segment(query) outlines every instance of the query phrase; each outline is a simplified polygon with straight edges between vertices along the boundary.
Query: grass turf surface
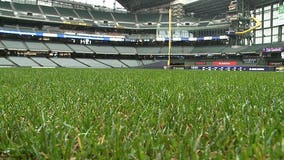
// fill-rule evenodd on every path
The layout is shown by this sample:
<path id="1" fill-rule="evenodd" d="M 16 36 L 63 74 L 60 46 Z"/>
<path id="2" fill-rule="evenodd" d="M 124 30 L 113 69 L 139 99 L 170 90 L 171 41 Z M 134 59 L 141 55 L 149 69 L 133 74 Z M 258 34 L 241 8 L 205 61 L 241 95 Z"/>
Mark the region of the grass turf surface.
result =
<path id="1" fill-rule="evenodd" d="M 84 159 L 211 159 L 283 159 L 284 137 L 284 115 L 283 111 L 284 101 L 284 73 L 238 72 L 180 71 L 111 69 L 107 70 L 83 69 L 0 69 L 0 93 L 0 159 L 12 158 L 31 159 L 71 159 L 75 158 Z"/>

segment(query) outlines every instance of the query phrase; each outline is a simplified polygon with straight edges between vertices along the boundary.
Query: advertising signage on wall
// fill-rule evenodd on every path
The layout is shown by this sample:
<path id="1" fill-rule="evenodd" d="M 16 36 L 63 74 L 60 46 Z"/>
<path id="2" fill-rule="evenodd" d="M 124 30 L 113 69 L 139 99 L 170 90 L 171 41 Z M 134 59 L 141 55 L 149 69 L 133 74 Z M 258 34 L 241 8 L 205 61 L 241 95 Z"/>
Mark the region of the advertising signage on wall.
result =
<path id="1" fill-rule="evenodd" d="M 214 61 L 213 64 L 213 66 L 236 66 L 237 64 L 237 62 L 235 61 Z"/>
<path id="2" fill-rule="evenodd" d="M 267 53 L 278 52 L 282 52 L 283 50 L 283 48 L 282 47 L 279 47 L 275 48 L 263 48 L 262 51 L 263 53 Z"/>
<path id="3" fill-rule="evenodd" d="M 269 62 L 269 65 L 272 66 L 280 66 L 284 65 L 284 62 Z"/>

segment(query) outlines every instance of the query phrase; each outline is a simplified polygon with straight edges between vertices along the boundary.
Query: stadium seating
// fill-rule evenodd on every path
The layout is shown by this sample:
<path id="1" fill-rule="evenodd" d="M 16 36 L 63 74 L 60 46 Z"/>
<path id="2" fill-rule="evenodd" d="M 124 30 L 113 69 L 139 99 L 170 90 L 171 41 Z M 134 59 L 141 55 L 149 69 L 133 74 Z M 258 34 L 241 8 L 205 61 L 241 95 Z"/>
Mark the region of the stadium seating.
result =
<path id="1" fill-rule="evenodd" d="M 7 30 L 19 30 L 19 29 L 18 25 L 4 25 L 3 28 Z"/>
<path id="2" fill-rule="evenodd" d="M 88 19 L 86 20 L 92 20 L 93 19 L 87 10 L 77 9 L 75 9 L 75 11 L 79 16 L 81 19 L 86 19 L 84 20 Z"/>
<path id="3" fill-rule="evenodd" d="M 0 16 L 9 17 L 14 17 L 15 16 L 13 11 L 10 11 L 0 10 Z"/>
<path id="4" fill-rule="evenodd" d="M 3 57 L 0 57 L 0 67 L 7 66 L 15 66 L 12 62 Z"/>
<path id="5" fill-rule="evenodd" d="M 97 54 L 118 54 L 117 50 L 113 47 L 111 46 L 88 46 L 88 48 L 89 48 Z"/>
<path id="6" fill-rule="evenodd" d="M 160 14 L 139 14 L 137 15 L 138 23 L 147 23 L 151 22 L 154 23 L 158 23 L 160 18 Z"/>
<path id="7" fill-rule="evenodd" d="M 136 19 L 134 14 L 128 13 L 112 13 L 118 23 L 125 22 L 136 23 Z"/>
<path id="8" fill-rule="evenodd" d="M 0 40 L 0 50 L 4 50 L 6 48 L 2 43 Z"/>
<path id="9" fill-rule="evenodd" d="M 236 53 L 241 52 L 241 51 L 246 49 L 248 46 L 239 46 L 231 47 L 230 46 L 226 47 L 223 51 L 225 53 Z"/>
<path id="10" fill-rule="evenodd" d="M 92 68 L 112 68 L 109 66 L 104 64 L 93 59 L 81 58 L 76 58 L 76 60 Z"/>
<path id="11" fill-rule="evenodd" d="M 158 47 L 137 47 L 137 54 L 140 55 L 161 55 L 160 50 L 162 48 Z"/>
<path id="12" fill-rule="evenodd" d="M 172 47 L 171 50 L 171 54 L 174 55 L 185 55 L 185 53 L 183 51 L 183 47 L 175 46 L 176 47 Z M 161 52 L 163 55 L 167 55 L 168 53 L 168 47 L 166 46 L 167 47 L 163 47 L 161 48 Z"/>
<path id="13" fill-rule="evenodd" d="M 144 66 L 141 67 L 145 68 L 162 68 L 167 65 L 167 61 L 163 60 L 142 60 L 142 61 L 144 65 Z"/>
<path id="14" fill-rule="evenodd" d="M 133 23 L 118 23 L 117 29 L 118 28 L 137 28 L 137 25 Z"/>
<path id="15" fill-rule="evenodd" d="M 51 61 L 47 58 L 43 57 L 32 57 L 31 59 L 39 64 L 41 65 L 39 66 L 46 67 L 58 67 L 58 65 L 57 65 Z"/>
<path id="16" fill-rule="evenodd" d="M 133 68 L 134 67 L 142 66 L 144 64 L 140 61 L 136 60 L 120 60 L 120 61 L 129 67 Z"/>
<path id="17" fill-rule="evenodd" d="M 46 45 L 50 50 L 50 51 L 57 52 L 66 52 L 70 53 L 73 52 L 69 47 L 64 44 L 56 43 L 45 43 Z"/>
<path id="18" fill-rule="evenodd" d="M 201 47 L 194 47 L 194 50 L 193 48 L 192 53 L 221 53 L 225 48 L 225 46 L 205 46 Z"/>
<path id="19" fill-rule="evenodd" d="M 168 24 L 169 20 L 169 15 L 167 14 L 161 14 L 161 23 L 164 22 L 164 23 L 167 22 Z M 176 18 L 174 15 L 172 18 L 172 22 L 176 22 Z"/>
<path id="20" fill-rule="evenodd" d="M 61 23 L 62 21 L 60 17 L 56 16 L 46 16 L 47 19 L 52 22 L 57 22 Z"/>
<path id="21" fill-rule="evenodd" d="M 61 16 L 67 17 L 71 17 L 78 18 L 78 17 L 72 8 L 67 8 L 59 7 L 55 7 L 55 8 L 59 13 Z"/>
<path id="22" fill-rule="evenodd" d="M 30 32 L 34 32 L 34 28 L 33 27 L 19 26 L 18 25 L 18 29 L 21 31 Z"/>
<path id="23" fill-rule="evenodd" d="M 39 42 L 25 42 L 27 47 L 29 51 L 33 51 L 44 52 L 50 51 L 49 50 L 43 43 Z"/>
<path id="24" fill-rule="evenodd" d="M 21 51 L 27 51 L 27 49 L 24 43 L 20 41 L 6 40 L 2 40 L 2 44 L 3 42 L 4 46 L 6 46 L 5 48 L 9 50 L 16 51 L 14 50 Z"/>
<path id="25" fill-rule="evenodd" d="M 34 61 L 29 58 L 25 57 L 9 57 L 9 59 L 19 66 L 22 67 L 40 67 L 39 64 L 35 63 Z"/>
<path id="26" fill-rule="evenodd" d="M 10 2 L 8 2 L 0 1 L 0 9 L 3 10 L 11 10 L 12 11 L 13 10 L 11 6 Z"/>
<path id="27" fill-rule="evenodd" d="M 253 45 L 244 49 L 240 51 L 241 53 L 254 52 L 260 52 L 262 48 L 270 47 L 272 45 L 268 44 L 256 44 L 254 45 Z"/>
<path id="28" fill-rule="evenodd" d="M 94 10 L 90 11 L 90 12 L 94 18 L 95 21 L 114 21 L 112 17 L 110 12 L 103 12 L 95 10 Z"/>
<path id="29" fill-rule="evenodd" d="M 12 3 L 13 7 L 14 5 L 15 10 L 19 12 L 19 11 L 22 12 L 35 13 L 42 14 L 38 6 L 39 5 L 30 5 L 18 3 Z"/>
<path id="30" fill-rule="evenodd" d="M 112 14 L 114 17 L 118 25 L 118 27 L 131 28 L 136 28 L 136 18 L 134 14 L 128 13 L 112 13 Z"/>
<path id="31" fill-rule="evenodd" d="M 112 67 L 113 68 L 126 68 L 128 67 L 119 61 L 120 60 L 114 59 L 95 59 L 98 61 L 102 63 Z"/>
<path id="32" fill-rule="evenodd" d="M 71 58 L 50 58 L 50 60 L 62 67 L 71 68 L 86 68 L 87 66 L 83 64 L 78 61 Z"/>
<path id="33" fill-rule="evenodd" d="M 115 47 L 121 55 L 136 55 L 137 53 L 135 48 L 133 47 L 129 47 L 117 46 Z"/>
<path id="34" fill-rule="evenodd" d="M 83 45 L 72 44 L 68 44 L 69 47 L 76 53 L 91 54 L 95 53 L 94 52 L 90 50 L 90 49 Z"/>
<path id="35" fill-rule="evenodd" d="M 183 53 L 186 55 L 192 54 L 192 49 L 193 51 L 194 47 L 188 46 L 184 46 L 183 49 Z"/>
<path id="36" fill-rule="evenodd" d="M 44 6 L 40 6 L 40 7 L 45 15 L 52 15 L 59 16 L 57 12 L 54 7 Z"/>

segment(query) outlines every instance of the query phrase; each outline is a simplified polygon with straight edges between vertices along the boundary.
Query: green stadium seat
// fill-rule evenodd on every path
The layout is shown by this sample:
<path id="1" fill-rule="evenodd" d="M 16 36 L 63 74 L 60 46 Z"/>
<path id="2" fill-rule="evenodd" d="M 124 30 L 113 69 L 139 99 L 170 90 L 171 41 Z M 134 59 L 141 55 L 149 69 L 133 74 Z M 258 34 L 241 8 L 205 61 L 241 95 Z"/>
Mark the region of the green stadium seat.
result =
<path id="1" fill-rule="evenodd" d="M 104 12 L 95 10 L 91 10 L 90 12 L 94 18 L 95 21 L 114 21 L 112 17 L 110 12 Z"/>
<path id="2" fill-rule="evenodd" d="M 60 17 L 56 16 L 46 16 L 46 17 L 49 21 L 58 22 L 62 23 L 62 21 Z"/>
<path id="3" fill-rule="evenodd" d="M 45 15 L 54 15 L 59 16 L 57 13 L 57 12 L 54 7 L 44 6 L 40 6 L 40 7 Z"/>
<path id="4" fill-rule="evenodd" d="M 0 40 L 0 50 L 5 50 L 6 48 L 2 43 Z"/>
<path id="5" fill-rule="evenodd" d="M 194 50 L 193 48 L 192 53 L 221 53 L 225 48 L 225 46 L 205 46 L 201 47 L 194 47 Z"/>
<path id="6" fill-rule="evenodd" d="M 171 55 L 186 55 L 183 51 L 183 47 L 177 46 L 173 46 L 171 49 Z M 168 53 L 168 47 L 162 47 L 161 49 L 161 53 L 164 55 L 167 55 Z"/>
<path id="7" fill-rule="evenodd" d="M 160 50 L 162 48 L 158 47 L 139 47 L 135 48 L 137 49 L 137 54 L 140 55 L 161 55 Z"/>
<path id="8" fill-rule="evenodd" d="M 79 18 L 75 13 L 73 9 L 71 8 L 65 8 L 59 7 L 55 7 L 60 14 L 62 16 L 66 17 L 70 17 Z"/>
<path id="9" fill-rule="evenodd" d="M 153 23 L 157 23 L 159 22 L 160 14 L 137 14 L 138 23 L 147 23 L 151 22 Z"/>
<path id="10" fill-rule="evenodd" d="M 0 16 L 9 17 L 14 17 L 15 16 L 13 11 L 8 11 L 0 10 Z"/>
<path id="11" fill-rule="evenodd" d="M 95 53 L 88 48 L 83 45 L 69 44 L 68 45 L 73 51 L 74 49 L 74 52 L 80 54 L 80 53 L 87 54 L 91 54 Z"/>
<path id="12" fill-rule="evenodd" d="M 136 49 L 133 47 L 129 47 L 119 46 L 114 47 L 116 48 L 121 55 L 136 55 L 137 53 Z"/>
<path id="13" fill-rule="evenodd" d="M 85 19 L 92 20 L 93 19 L 87 10 L 75 9 L 75 12 L 79 15 L 81 19 Z"/>
<path id="14" fill-rule="evenodd" d="M 28 50 L 31 51 L 46 52 L 50 51 L 49 50 L 43 43 L 39 42 L 25 42 L 27 47 L 28 47 Z"/>
<path id="15" fill-rule="evenodd" d="M 230 47 L 231 46 L 227 47 L 222 51 L 225 53 L 237 53 L 247 48 L 249 46 L 242 46 Z"/>
<path id="16" fill-rule="evenodd" d="M 11 3 L 9 2 L 0 1 L 0 9 L 3 10 L 8 10 L 13 11 L 12 6 L 11 8 Z"/>
<path id="17" fill-rule="evenodd" d="M 169 20 L 169 15 L 167 14 L 160 14 L 162 15 L 161 22 L 167 22 L 168 24 Z M 176 22 L 176 19 L 173 15 L 172 18 L 172 22 Z"/>
<path id="18" fill-rule="evenodd" d="M 13 3 L 13 5 L 16 11 L 24 12 L 35 13 L 42 14 L 38 6 L 39 5 L 24 4 L 17 3 Z"/>
<path id="19" fill-rule="evenodd" d="M 129 67 L 135 67 L 142 66 L 143 65 L 142 61 L 134 60 L 120 60 L 121 62 L 125 64 Z"/>
<path id="20" fill-rule="evenodd" d="M 93 59 L 81 58 L 76 58 L 76 60 L 82 63 L 87 65 L 92 68 L 112 68 L 109 66 L 104 64 Z"/>
<path id="21" fill-rule="evenodd" d="M 183 50 L 184 55 L 188 55 L 192 54 L 192 50 L 195 48 L 190 46 L 185 46 L 184 45 Z"/>
<path id="22" fill-rule="evenodd" d="M 7 66 L 15 66 L 12 62 L 3 57 L 0 57 L 0 67 Z"/>
<path id="23" fill-rule="evenodd" d="M 7 57 L 16 64 L 21 67 L 40 67 L 39 65 L 29 58 L 25 57 Z"/>
<path id="24" fill-rule="evenodd" d="M 27 51 L 27 49 L 23 42 L 21 41 L 6 40 L 2 40 L 2 43 L 6 46 L 5 48 L 9 50 L 18 51 Z"/>
<path id="25" fill-rule="evenodd" d="M 127 66 L 118 60 L 116 59 L 95 59 L 98 61 L 102 63 L 112 67 L 115 68 L 127 68 Z"/>
<path id="26" fill-rule="evenodd" d="M 134 14 L 128 13 L 112 13 L 118 23 L 123 22 L 127 22 L 136 23 L 136 19 Z"/>
<path id="27" fill-rule="evenodd" d="M 9 30 L 18 30 L 18 26 L 16 25 L 4 25 L 3 28 Z"/>
<path id="28" fill-rule="evenodd" d="M 26 27 L 22 26 L 20 26 L 18 27 L 20 31 L 34 32 L 34 29 L 32 27 L 28 27 L 24 26 Z"/>
<path id="29" fill-rule="evenodd" d="M 49 58 L 41 57 L 32 57 L 31 59 L 39 64 L 43 67 L 58 67 L 58 65 L 57 65 L 53 62 L 48 59 Z"/>
<path id="30" fill-rule="evenodd" d="M 138 27 L 135 25 L 137 24 L 131 23 L 125 23 L 121 22 L 123 23 L 118 23 L 118 26 L 116 27 L 123 28 L 128 28 L 132 29 L 133 27 L 133 29 Z"/>
<path id="31" fill-rule="evenodd" d="M 71 58 L 50 58 L 50 60 L 59 65 L 62 67 L 73 68 L 87 68 L 87 66 L 83 64 L 78 61 Z"/>
<path id="32" fill-rule="evenodd" d="M 59 43 L 45 43 L 46 45 L 50 50 L 50 51 L 57 52 L 64 52 L 71 53 L 73 52 L 72 49 L 70 49 L 67 45 Z"/>
<path id="33" fill-rule="evenodd" d="M 88 48 L 89 48 L 97 54 L 108 54 L 115 55 L 119 53 L 117 51 L 114 47 L 110 46 L 88 46 Z"/>
<path id="34" fill-rule="evenodd" d="M 256 53 L 257 52 L 261 52 L 262 48 L 271 47 L 271 44 L 257 44 L 250 46 L 242 50 L 241 49 L 241 53 L 255 52 Z"/>

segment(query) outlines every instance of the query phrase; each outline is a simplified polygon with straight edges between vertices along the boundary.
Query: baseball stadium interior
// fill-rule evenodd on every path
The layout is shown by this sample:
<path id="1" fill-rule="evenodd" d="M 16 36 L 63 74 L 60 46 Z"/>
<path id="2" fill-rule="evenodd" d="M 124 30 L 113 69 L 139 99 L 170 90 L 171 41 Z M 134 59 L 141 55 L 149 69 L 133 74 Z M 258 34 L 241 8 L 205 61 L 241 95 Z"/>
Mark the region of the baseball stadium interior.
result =
<path id="1" fill-rule="evenodd" d="M 284 9 L 283 0 L 184 0 L 117 0 L 125 9 L 109 8 L 80 2 L 64 0 L 0 0 L 0 67 L 37 67 L 55 68 L 59 67 L 74 68 L 166 68 L 172 68 L 208 70 L 261 70 L 272 71 L 284 69 Z"/>

